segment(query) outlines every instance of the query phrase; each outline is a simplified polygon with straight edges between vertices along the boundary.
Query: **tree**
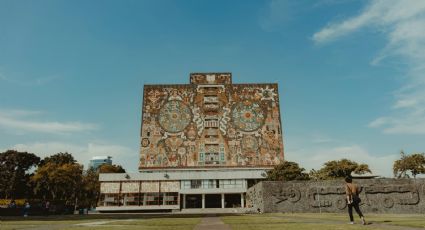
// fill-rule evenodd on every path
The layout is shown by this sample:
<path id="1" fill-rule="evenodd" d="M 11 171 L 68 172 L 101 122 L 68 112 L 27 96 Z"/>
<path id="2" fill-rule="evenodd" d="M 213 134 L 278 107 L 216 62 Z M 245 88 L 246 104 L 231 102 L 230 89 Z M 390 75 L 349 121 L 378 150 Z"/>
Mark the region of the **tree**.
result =
<path id="1" fill-rule="evenodd" d="M 67 164 L 73 164 L 77 162 L 72 155 L 72 154 L 65 152 L 66 153 L 59 152 L 61 153 L 58 153 L 48 157 L 46 157 L 42 160 L 41 161 L 39 165 L 42 166 L 48 163 L 54 163 L 58 165 Z"/>
<path id="2" fill-rule="evenodd" d="M 100 194 L 100 188 L 99 175 L 98 171 L 92 168 L 89 168 L 88 170 L 83 173 L 81 191 L 80 189 L 79 198 L 79 204 L 80 206 L 89 207 L 95 207 Z"/>
<path id="3" fill-rule="evenodd" d="M 417 174 L 425 174 L 425 155 L 423 152 L 422 154 L 418 153 L 409 155 L 406 155 L 402 150 L 400 154 L 401 155 L 401 159 L 395 161 L 393 165 L 393 172 L 395 177 L 400 178 L 409 178 L 409 175 L 407 174 L 408 170 L 415 179 Z"/>
<path id="4" fill-rule="evenodd" d="M 271 170 L 267 172 L 267 180 L 277 181 L 281 181 L 302 180 L 308 180 L 310 176 L 306 173 L 304 173 L 305 169 L 304 168 L 300 168 L 298 164 L 296 162 L 284 161 L 283 162 L 278 165 L 277 165 Z"/>
<path id="5" fill-rule="evenodd" d="M 31 180 L 34 185 L 34 192 L 44 199 L 47 199 L 67 204 L 75 204 L 75 201 L 80 191 L 82 183 L 82 178 L 83 166 L 77 163 L 70 153 L 59 153 L 44 159 L 35 173 Z"/>
<path id="6" fill-rule="evenodd" d="M 126 172 L 121 165 L 116 165 L 102 164 L 97 170 L 93 168 L 89 168 L 88 170 L 84 172 L 83 177 L 81 190 L 79 196 L 79 205 L 86 207 L 95 207 L 100 194 L 100 190 L 99 173 L 124 173 Z"/>
<path id="7" fill-rule="evenodd" d="M 352 171 L 353 172 L 357 174 L 363 174 L 367 172 L 371 173 L 371 169 L 370 171 L 368 164 L 359 164 L 353 161 L 346 159 L 340 159 L 342 160 L 334 161 L 329 161 L 325 163 L 324 162 L 324 167 L 317 171 L 313 169 L 310 173 L 311 177 L 312 177 L 316 179 L 326 179 L 343 178 L 351 175 Z"/>
<path id="8" fill-rule="evenodd" d="M 125 169 L 123 169 L 121 165 L 117 165 L 101 164 L 98 169 L 99 173 L 124 173 L 126 172 Z"/>
<path id="9" fill-rule="evenodd" d="M 7 150 L 6 152 L 0 153 L 0 196 L 7 199 L 12 198 L 22 198 L 26 196 L 29 196 L 28 191 L 29 191 L 28 186 L 29 179 L 31 175 L 29 171 L 31 168 L 36 166 L 41 159 L 32 153 L 24 152 L 20 152 L 13 150 Z"/>

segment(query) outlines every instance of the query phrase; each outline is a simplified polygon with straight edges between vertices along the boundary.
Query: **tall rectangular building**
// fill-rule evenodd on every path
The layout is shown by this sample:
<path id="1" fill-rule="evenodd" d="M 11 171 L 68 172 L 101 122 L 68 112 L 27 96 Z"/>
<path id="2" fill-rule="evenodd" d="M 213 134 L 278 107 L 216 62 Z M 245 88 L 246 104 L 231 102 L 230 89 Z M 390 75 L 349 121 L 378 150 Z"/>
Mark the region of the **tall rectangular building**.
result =
<path id="1" fill-rule="evenodd" d="M 278 88 L 277 84 L 272 83 L 250 84 L 232 84 L 232 73 L 191 73 L 190 84 L 145 85 L 143 96 L 140 148 L 139 173 L 132 175 L 117 174 L 101 175 L 103 189 L 99 210 L 146 209 L 168 209 L 245 207 L 244 195 L 248 187 L 265 176 L 265 171 L 280 163 L 284 158 Z M 125 197 L 138 201 L 125 203 Z M 113 186 L 115 193 L 110 192 Z M 107 199 L 115 201 L 107 203 Z M 133 188 L 127 191 L 127 187 Z"/>
<path id="2" fill-rule="evenodd" d="M 190 77 L 190 84 L 180 85 L 145 85 L 143 98 L 140 161 L 139 170 L 144 171 L 148 170 L 208 168 L 239 168 L 268 167 L 278 164 L 283 158 L 282 128 L 281 127 L 277 84 L 232 84 L 230 73 L 213 73 L 209 74 L 193 73 Z"/>

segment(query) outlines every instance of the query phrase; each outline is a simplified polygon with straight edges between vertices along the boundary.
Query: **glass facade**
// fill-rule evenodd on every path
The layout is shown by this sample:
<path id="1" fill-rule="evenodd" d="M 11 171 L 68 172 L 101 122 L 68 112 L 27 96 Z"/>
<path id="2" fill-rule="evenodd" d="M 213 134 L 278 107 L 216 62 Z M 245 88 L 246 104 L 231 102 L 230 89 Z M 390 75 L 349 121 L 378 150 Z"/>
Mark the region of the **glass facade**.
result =
<path id="1" fill-rule="evenodd" d="M 97 169 L 100 165 L 105 164 L 113 165 L 112 164 L 112 157 L 108 156 L 104 156 L 106 157 L 94 157 L 94 158 L 90 160 L 89 164 L 89 168 L 92 168 Z"/>
<path id="2" fill-rule="evenodd" d="M 181 185 L 181 189 L 207 189 L 222 188 L 226 189 L 237 188 L 243 188 L 245 187 L 244 182 L 246 180 L 240 179 L 219 180 L 215 179 L 211 179 L 207 180 L 186 180 L 182 181 Z"/>

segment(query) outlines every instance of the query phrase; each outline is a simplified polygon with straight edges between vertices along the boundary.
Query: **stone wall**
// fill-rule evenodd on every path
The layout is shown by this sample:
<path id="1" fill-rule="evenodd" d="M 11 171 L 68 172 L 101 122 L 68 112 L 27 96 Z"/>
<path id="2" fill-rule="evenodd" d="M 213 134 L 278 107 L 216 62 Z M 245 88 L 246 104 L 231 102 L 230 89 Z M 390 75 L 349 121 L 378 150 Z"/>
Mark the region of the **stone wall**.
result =
<path id="1" fill-rule="evenodd" d="M 343 180 L 332 180 L 328 181 L 305 181 L 283 182 L 263 181 L 248 189 L 247 194 L 247 203 L 253 212 L 308 212 L 312 213 L 319 212 L 346 212 L 345 192 Z M 360 206 L 363 212 L 368 213 L 425 213 L 425 179 L 361 179 L 353 181 L 361 187 L 360 197 L 362 201 Z"/>

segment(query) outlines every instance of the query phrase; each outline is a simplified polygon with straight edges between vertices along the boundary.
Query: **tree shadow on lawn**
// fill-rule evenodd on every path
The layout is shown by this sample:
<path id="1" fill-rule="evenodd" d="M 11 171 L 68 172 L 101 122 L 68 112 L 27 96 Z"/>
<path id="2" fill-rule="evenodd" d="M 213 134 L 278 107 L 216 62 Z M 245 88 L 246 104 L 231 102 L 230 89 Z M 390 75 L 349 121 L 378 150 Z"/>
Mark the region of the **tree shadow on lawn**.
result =
<path id="1" fill-rule="evenodd" d="M 172 218 L 198 218 L 214 216 L 222 216 L 221 214 L 187 214 L 155 213 L 99 213 L 101 214 L 71 215 L 60 215 L 38 216 L 30 216 L 26 217 L 20 216 L 0 216 L 0 221 L 54 221 L 70 221 L 93 220 L 111 220 L 142 219 L 144 220 L 149 219 Z M 239 214 L 225 214 L 224 216 L 235 216 Z"/>

